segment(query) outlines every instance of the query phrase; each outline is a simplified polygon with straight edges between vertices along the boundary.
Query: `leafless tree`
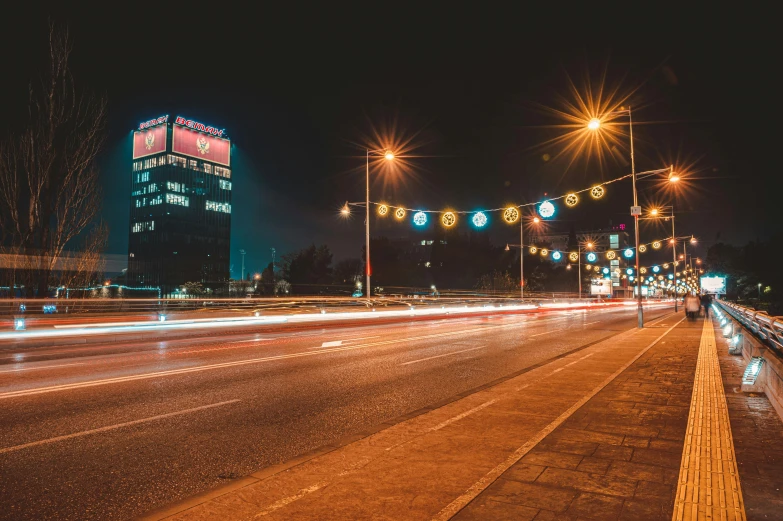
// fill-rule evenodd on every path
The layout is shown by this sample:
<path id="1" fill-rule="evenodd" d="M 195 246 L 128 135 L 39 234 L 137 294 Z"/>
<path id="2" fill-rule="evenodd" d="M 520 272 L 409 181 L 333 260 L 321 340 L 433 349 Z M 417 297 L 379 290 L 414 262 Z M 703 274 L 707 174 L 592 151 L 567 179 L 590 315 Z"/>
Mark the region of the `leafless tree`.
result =
<path id="1" fill-rule="evenodd" d="M 4 245 L 35 260 L 29 268 L 17 272 L 30 293 L 35 287 L 39 297 L 47 294 L 52 272 L 66 248 L 72 245 L 72 241 L 89 227 L 99 211 L 101 198 L 95 159 L 103 146 L 107 107 L 106 98 L 78 91 L 69 67 L 72 45 L 67 29 L 49 24 L 49 69 L 45 71 L 38 86 L 29 85 L 29 122 L 21 133 L 3 141 L 0 150 L 0 236 Z"/>

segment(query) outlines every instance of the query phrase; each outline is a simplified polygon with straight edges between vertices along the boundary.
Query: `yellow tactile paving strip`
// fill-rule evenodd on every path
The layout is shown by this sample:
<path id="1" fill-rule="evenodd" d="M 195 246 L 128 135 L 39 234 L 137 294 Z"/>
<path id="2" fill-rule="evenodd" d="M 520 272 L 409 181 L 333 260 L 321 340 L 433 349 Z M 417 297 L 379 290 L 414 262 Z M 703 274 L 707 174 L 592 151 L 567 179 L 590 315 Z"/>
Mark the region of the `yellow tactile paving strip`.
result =
<path id="1" fill-rule="evenodd" d="M 673 516 L 674 521 L 703 519 L 746 520 L 746 516 L 720 369 L 712 320 L 705 320 L 701 338 L 687 429 L 681 464 Z"/>

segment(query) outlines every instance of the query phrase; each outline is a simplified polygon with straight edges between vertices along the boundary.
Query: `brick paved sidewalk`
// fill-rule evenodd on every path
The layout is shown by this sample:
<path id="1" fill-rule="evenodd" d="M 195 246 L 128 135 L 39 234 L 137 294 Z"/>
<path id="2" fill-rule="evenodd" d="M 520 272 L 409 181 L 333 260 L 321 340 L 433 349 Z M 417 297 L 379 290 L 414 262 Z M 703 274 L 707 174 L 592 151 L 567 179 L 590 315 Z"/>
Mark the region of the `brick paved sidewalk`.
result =
<path id="1" fill-rule="evenodd" d="M 495 519 L 534 520 L 658 520 L 671 519 L 685 437 L 703 320 L 683 322 L 542 441 L 526 456 L 506 472 L 454 518 L 462 521 Z"/>

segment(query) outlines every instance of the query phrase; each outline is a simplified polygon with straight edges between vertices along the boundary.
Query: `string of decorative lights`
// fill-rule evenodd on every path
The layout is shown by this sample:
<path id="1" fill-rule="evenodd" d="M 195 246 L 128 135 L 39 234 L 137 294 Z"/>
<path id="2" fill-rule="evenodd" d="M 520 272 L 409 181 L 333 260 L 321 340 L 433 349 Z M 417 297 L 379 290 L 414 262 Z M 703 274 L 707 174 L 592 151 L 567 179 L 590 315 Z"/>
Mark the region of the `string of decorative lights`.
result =
<path id="1" fill-rule="evenodd" d="M 614 249 L 596 250 L 592 248 L 586 252 L 587 256 L 594 253 L 595 257 L 593 261 L 598 260 L 598 254 L 604 254 L 608 260 L 613 260 L 621 256 L 627 259 L 632 259 L 635 252 L 636 247 L 629 247 L 616 250 Z M 639 245 L 639 253 L 646 253 L 650 247 L 654 250 L 660 250 L 665 243 L 669 243 L 673 240 L 671 236 L 666 238 L 658 239 Z M 550 251 L 546 248 L 535 244 L 526 244 L 521 246 L 527 249 L 531 254 L 535 254 L 539 253 L 543 250 Z M 695 241 L 692 236 L 682 236 L 674 239 L 675 241 L 689 240 Z M 569 256 L 577 254 L 575 252 L 569 252 Z M 573 262 L 576 262 L 577 258 L 573 258 Z M 623 250 L 620 254 L 618 250 Z"/>
<path id="2" fill-rule="evenodd" d="M 428 214 L 441 214 L 441 224 L 449 229 L 457 223 L 459 215 L 472 215 L 471 222 L 478 228 L 482 228 L 489 223 L 488 213 L 502 212 L 502 218 L 507 223 L 512 224 L 518 221 L 521 216 L 520 209 L 537 205 L 538 214 L 545 219 L 553 217 L 556 211 L 553 201 L 563 200 L 565 205 L 570 208 L 576 206 L 580 199 L 580 195 L 588 191 L 592 199 L 601 199 L 606 193 L 606 186 L 633 176 L 629 174 L 617 178 L 593 185 L 593 186 L 535 202 L 481 210 L 429 210 L 389 204 L 382 202 L 370 201 L 369 205 L 375 205 L 378 216 L 383 217 L 391 214 L 398 220 L 402 220 L 409 212 L 413 213 L 412 220 L 414 225 L 423 226 L 429 221 Z M 366 206 L 366 202 L 346 202 L 342 212 L 347 215 L 351 206 Z"/>

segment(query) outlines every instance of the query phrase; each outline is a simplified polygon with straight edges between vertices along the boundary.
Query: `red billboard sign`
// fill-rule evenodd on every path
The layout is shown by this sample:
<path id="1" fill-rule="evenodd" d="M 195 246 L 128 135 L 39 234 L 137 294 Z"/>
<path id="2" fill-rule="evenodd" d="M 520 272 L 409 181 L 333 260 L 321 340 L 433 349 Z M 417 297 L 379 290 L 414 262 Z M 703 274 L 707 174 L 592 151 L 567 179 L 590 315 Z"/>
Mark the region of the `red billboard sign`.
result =
<path id="1" fill-rule="evenodd" d="M 173 139 L 172 152 L 216 163 L 230 167 L 230 140 L 217 137 L 203 133 L 181 126 L 175 124 L 173 127 Z"/>
<path id="2" fill-rule="evenodd" d="M 133 138 L 133 159 L 136 159 L 166 151 L 167 125 L 162 124 L 142 131 L 134 131 Z"/>

